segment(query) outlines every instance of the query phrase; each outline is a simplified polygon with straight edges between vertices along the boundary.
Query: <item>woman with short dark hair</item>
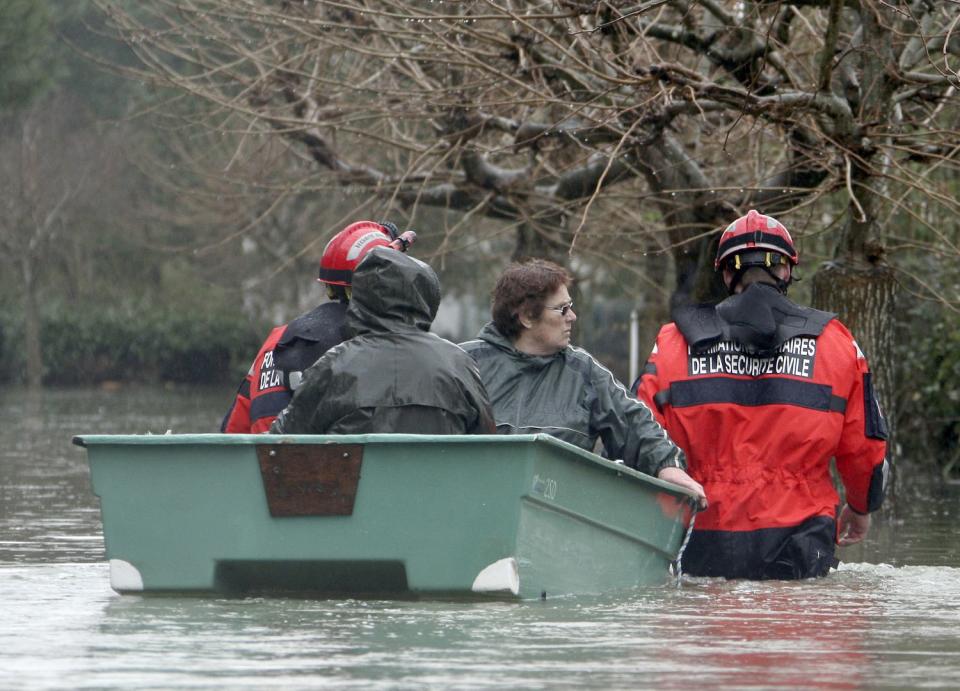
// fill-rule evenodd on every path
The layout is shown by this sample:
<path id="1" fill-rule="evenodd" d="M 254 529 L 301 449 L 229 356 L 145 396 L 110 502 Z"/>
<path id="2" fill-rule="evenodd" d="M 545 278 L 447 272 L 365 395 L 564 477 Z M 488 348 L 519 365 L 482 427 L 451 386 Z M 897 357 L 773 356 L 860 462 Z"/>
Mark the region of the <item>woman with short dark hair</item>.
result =
<path id="1" fill-rule="evenodd" d="M 499 278 L 492 292 L 492 321 L 482 329 L 477 339 L 461 344 L 477 364 L 492 405 L 498 433 L 511 434 L 547 433 L 591 452 L 600 437 L 608 457 L 623 460 L 628 466 L 693 490 L 706 505 L 702 487 L 685 473 L 686 462 L 682 451 L 672 442 L 644 404 L 633 397 L 611 372 L 583 350 L 570 345 L 572 327 L 577 318 L 569 292 L 573 277 L 563 267 L 543 259 L 510 264 Z"/>
<path id="2" fill-rule="evenodd" d="M 504 337 L 512 339 L 522 332 L 523 326 L 518 318 L 521 309 L 536 314 L 542 313 L 547 297 L 556 292 L 562 285 L 568 289 L 572 284 L 572 277 L 566 269 L 546 260 L 533 259 L 521 264 L 514 264 L 501 275 L 492 292 L 493 301 L 492 306 L 493 323 Z"/>

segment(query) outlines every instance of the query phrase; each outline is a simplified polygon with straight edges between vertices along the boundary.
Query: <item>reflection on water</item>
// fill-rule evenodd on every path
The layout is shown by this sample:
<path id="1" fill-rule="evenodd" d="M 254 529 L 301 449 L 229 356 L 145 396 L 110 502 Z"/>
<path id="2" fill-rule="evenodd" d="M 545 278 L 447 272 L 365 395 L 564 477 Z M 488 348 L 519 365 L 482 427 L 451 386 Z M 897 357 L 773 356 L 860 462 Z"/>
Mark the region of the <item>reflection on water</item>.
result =
<path id="1" fill-rule="evenodd" d="M 75 390 L 32 392 L 0 389 L 0 506 L 0 563 L 11 561 L 64 562 L 103 560 L 103 550 L 98 501 L 91 493 L 88 468 L 84 451 L 71 445 L 72 437 L 79 434 L 163 433 L 168 430 L 176 432 L 210 432 L 218 430 L 220 417 L 230 402 L 229 392 L 210 390 L 187 390 L 139 389 L 128 391 Z"/>
<path id="2" fill-rule="evenodd" d="M 952 534 L 958 491 L 919 484 L 902 490 L 896 511 L 878 515 L 869 544 L 846 549 L 840 571 L 825 579 L 795 583 L 758 583 L 689 578 L 679 590 L 667 587 L 612 594 L 602 598 L 567 598 L 532 603 L 120 597 L 111 592 L 103 552 L 97 500 L 90 492 L 85 453 L 68 442 L 73 434 L 214 431 L 230 396 L 223 391 L 138 391 L 111 393 L 92 391 L 52 392 L 26 402 L 20 392 L 0 392 L 0 430 L 0 591 L 4 595 L 0 631 L 0 688 L 314 688 L 318 686 L 377 688 L 548 688 L 582 686 L 597 688 L 785 687 L 828 688 L 955 686 L 960 674 L 960 548 Z"/>

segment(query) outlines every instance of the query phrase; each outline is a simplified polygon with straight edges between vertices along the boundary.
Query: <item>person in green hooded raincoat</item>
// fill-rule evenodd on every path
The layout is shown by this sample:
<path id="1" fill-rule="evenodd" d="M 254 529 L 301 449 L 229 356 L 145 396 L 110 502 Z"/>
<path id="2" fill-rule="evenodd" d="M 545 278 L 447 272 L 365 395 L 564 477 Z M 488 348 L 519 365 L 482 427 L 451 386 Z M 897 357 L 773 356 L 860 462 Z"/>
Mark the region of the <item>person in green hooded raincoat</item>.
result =
<path id="1" fill-rule="evenodd" d="M 353 337 L 328 351 L 304 373 L 304 379 L 291 401 L 270 427 L 273 434 L 354 434 L 377 433 L 470 434 L 495 432 L 489 399 L 474 361 L 457 345 L 429 332 L 440 302 L 440 283 L 433 269 L 421 261 L 390 248 L 379 247 L 369 252 L 353 272 L 353 293 L 346 315 L 346 326 Z"/>

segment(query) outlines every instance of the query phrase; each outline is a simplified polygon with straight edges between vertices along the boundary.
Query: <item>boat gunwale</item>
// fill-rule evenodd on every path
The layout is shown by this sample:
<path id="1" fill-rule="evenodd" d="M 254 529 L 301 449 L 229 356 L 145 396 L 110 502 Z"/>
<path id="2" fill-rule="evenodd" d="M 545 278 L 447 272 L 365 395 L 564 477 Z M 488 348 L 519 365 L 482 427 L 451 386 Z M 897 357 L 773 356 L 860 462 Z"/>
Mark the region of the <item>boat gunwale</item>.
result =
<path id="1" fill-rule="evenodd" d="M 518 435 L 429 435 L 407 434 L 327 435 L 295 435 L 192 433 L 188 434 L 111 434 L 77 435 L 72 438 L 72 443 L 83 448 L 93 445 L 108 446 L 182 446 L 195 445 L 228 446 L 251 446 L 285 444 L 316 445 L 345 444 L 379 445 L 386 444 L 525 444 L 544 443 L 561 448 L 581 460 L 618 473 L 632 480 L 650 484 L 676 495 L 681 495 L 694 502 L 697 497 L 688 489 L 641 472 L 627 466 L 623 463 L 609 460 L 545 433 Z"/>

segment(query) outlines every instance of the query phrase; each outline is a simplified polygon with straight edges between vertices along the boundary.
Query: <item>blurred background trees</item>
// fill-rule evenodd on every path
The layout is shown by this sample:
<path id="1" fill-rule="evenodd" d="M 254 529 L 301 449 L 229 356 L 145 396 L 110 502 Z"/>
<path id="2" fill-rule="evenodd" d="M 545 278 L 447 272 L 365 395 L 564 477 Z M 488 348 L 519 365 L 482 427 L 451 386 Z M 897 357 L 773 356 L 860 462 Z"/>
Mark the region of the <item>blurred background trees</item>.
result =
<path id="1" fill-rule="evenodd" d="M 190 194 L 170 187 L 158 173 L 180 165 L 179 145 L 198 138 L 182 128 L 169 138 L 141 116 L 166 98 L 139 82 L 122 77 L 114 71 L 136 60 L 121 43 L 104 41 L 102 15 L 86 0 L 0 0 L 0 189 L 0 354 L 6 364 L 0 382 L 23 382 L 32 386 L 99 382 L 110 379 L 201 381 L 224 378 L 228 369 L 236 370 L 257 342 L 259 327 L 236 317 L 242 302 L 210 279 L 221 267 L 191 256 L 194 235 L 204 235 L 212 217 L 195 214 L 189 209 Z M 211 334 L 212 328 L 194 326 L 217 321 L 221 333 Z M 108 72 L 89 57 L 94 55 L 114 69 Z"/>
<path id="2" fill-rule="evenodd" d="M 47 16 L 49 50 L 15 52 L 45 77 L 2 85 L 5 113 L 30 121 L 23 83 L 83 102 L 46 107 L 71 113 L 68 120 L 100 141 L 92 175 L 80 172 L 76 206 L 64 203 L 56 235 L 47 233 L 46 266 L 73 267 L 73 296 L 48 275 L 39 287 L 43 304 L 106 293 L 137 322 L 160 306 L 195 318 L 204 312 L 253 331 L 288 318 L 321 298 L 310 279 L 324 242 L 346 222 L 361 217 L 388 218 L 419 230 L 417 253 L 440 269 L 446 296 L 436 330 L 453 339 L 470 337 L 483 320 L 491 280 L 511 257 L 544 255 L 566 264 L 579 276 L 580 342 L 627 379 L 629 314 L 639 313 L 641 360 L 673 305 L 722 297 L 711 265 L 718 230 L 751 207 L 778 216 L 794 234 L 803 255 L 796 298 L 839 313 L 872 361 L 883 401 L 897 423 L 900 441 L 943 458 L 942 449 L 956 449 L 959 395 L 955 377 L 960 287 L 957 226 L 958 56 L 960 46 L 954 5 L 930 1 L 900 2 L 659 0 L 635 4 L 569 0 L 518 2 L 511 0 L 169 0 L 153 3 L 93 0 Z M 86 274 L 117 276 L 95 290 L 62 254 L 71 237 L 79 248 L 98 248 Z M 70 147 L 56 146 L 65 158 L 54 201 L 68 190 Z M 0 12 L 57 5 L 0 0 Z M 236 330 L 204 338 L 234 343 L 245 338 Z M 9 274 L 3 284 L 21 292 L 24 281 Z M 91 60 L 110 67 L 110 73 L 94 72 Z M 49 59 L 63 54 L 66 38 L 74 57 Z M 38 233 L 17 220 L 18 234 Z"/>

